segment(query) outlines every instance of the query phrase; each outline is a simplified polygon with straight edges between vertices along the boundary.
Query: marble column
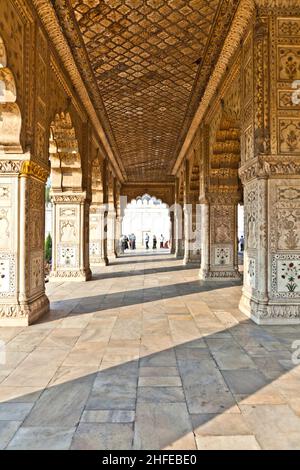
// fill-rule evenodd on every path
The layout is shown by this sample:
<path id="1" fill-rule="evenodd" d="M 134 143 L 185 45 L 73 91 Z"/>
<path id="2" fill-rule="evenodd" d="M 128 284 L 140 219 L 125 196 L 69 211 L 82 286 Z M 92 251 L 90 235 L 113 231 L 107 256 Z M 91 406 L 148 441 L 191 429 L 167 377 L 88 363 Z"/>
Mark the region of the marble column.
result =
<path id="1" fill-rule="evenodd" d="M 53 281 L 61 280 L 72 281 L 85 281 L 91 279 L 91 272 L 89 266 L 88 231 L 89 229 L 89 203 L 86 199 L 86 192 L 77 193 L 73 192 L 52 192 L 53 214 L 52 269 L 49 278 Z"/>
<path id="2" fill-rule="evenodd" d="M 206 279 L 218 281 L 219 280 L 229 280 L 241 278 L 238 268 L 238 255 L 237 214 L 237 207 L 240 196 L 236 195 L 224 194 L 209 195 L 207 204 L 203 204 L 201 209 L 202 213 L 202 257 L 200 271 L 200 278 L 204 280 Z"/>
<path id="3" fill-rule="evenodd" d="M 99 267 L 108 265 L 107 248 L 107 241 L 105 229 L 106 210 L 104 204 L 92 204 L 90 208 L 90 266 L 95 267 Z"/>
<path id="4" fill-rule="evenodd" d="M 240 309 L 258 324 L 289 324 L 300 323 L 300 145 L 300 133 L 299 122 L 300 104 L 294 94 L 295 86 L 300 78 L 300 36 L 286 33 L 286 24 L 300 31 L 299 5 L 297 15 L 296 6 L 285 12 L 274 6 L 271 15 L 258 9 L 248 36 L 245 40 L 243 47 L 249 54 L 243 55 L 242 72 L 245 76 L 250 69 L 248 88 L 242 97 L 242 106 L 245 118 L 242 124 L 242 160 L 239 172 L 244 188 L 245 233 L 244 278 L 243 294 L 240 303 Z"/>
<path id="5" fill-rule="evenodd" d="M 116 230 L 115 247 L 115 251 L 117 257 L 121 252 L 121 244 L 122 226 L 122 217 L 117 212 L 116 217 Z"/>
<path id="6" fill-rule="evenodd" d="M 210 260 L 209 231 L 210 224 L 209 215 L 210 217 L 209 204 L 207 203 L 203 203 L 199 206 L 201 206 L 201 261 L 199 275 L 200 279 L 207 279 L 210 267 Z"/>
<path id="7" fill-rule="evenodd" d="M 184 231 L 183 224 L 183 212 L 181 204 L 176 204 L 176 205 L 174 217 L 175 229 L 175 238 L 176 242 L 175 251 L 175 257 L 179 259 L 182 259 L 184 255 L 184 234 L 183 229 Z"/>
<path id="8" fill-rule="evenodd" d="M 195 204 L 188 204 L 184 209 L 185 245 L 184 264 L 198 264 L 200 267 L 201 253 L 201 228 L 200 205 Z"/>
<path id="9" fill-rule="evenodd" d="M 111 259 L 115 259 L 117 256 L 115 247 L 116 237 L 116 211 L 113 205 L 109 204 L 108 208 L 107 217 L 107 255 L 109 260 Z"/>
<path id="10" fill-rule="evenodd" d="M 170 226 L 171 224 L 170 231 L 170 239 L 171 243 L 170 250 L 171 254 L 175 254 L 176 250 L 176 242 L 175 225 L 175 221 L 174 212 L 171 211 L 170 214 Z"/>
<path id="11" fill-rule="evenodd" d="M 184 207 L 183 211 L 184 217 L 184 251 L 183 264 L 189 264 L 191 260 L 190 256 L 191 252 L 191 248 L 192 226 L 192 208 L 190 204 L 185 204 Z"/>
<path id="12" fill-rule="evenodd" d="M 49 169 L 29 160 L 30 154 L 10 154 L 10 160 L 0 160 L 0 325 L 7 326 L 25 326 L 34 322 L 49 310 L 49 302 L 45 294 L 44 269 L 44 235 L 45 213 L 45 183 L 48 175 Z"/>
<path id="13" fill-rule="evenodd" d="M 300 226 L 298 214 L 300 210 L 300 160 L 297 164 L 299 168 L 296 175 L 283 175 L 284 167 L 288 168 L 289 163 L 283 158 L 284 166 L 276 160 L 272 163 L 265 161 L 265 172 L 269 176 L 258 177 L 249 181 L 244 180 L 245 222 L 244 280 L 243 292 L 240 304 L 240 309 L 258 324 L 277 324 L 300 323 L 300 241 L 299 234 Z M 242 177 L 246 175 L 241 170 Z"/>

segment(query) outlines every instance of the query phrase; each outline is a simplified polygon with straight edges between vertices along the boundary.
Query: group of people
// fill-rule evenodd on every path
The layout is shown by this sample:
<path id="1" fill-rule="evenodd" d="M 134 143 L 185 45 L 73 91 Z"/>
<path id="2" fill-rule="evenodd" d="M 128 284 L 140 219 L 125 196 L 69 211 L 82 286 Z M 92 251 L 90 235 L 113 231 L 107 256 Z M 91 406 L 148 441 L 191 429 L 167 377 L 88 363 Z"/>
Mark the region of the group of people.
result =
<path id="1" fill-rule="evenodd" d="M 166 248 L 168 248 L 168 242 L 165 242 L 165 239 L 163 235 L 161 233 L 160 238 L 160 247 L 161 249 Z M 145 246 L 148 251 L 149 247 L 150 237 L 148 233 L 146 233 L 145 238 Z M 152 240 L 152 249 L 157 249 L 157 240 L 156 235 L 153 235 Z"/>
<path id="2" fill-rule="evenodd" d="M 133 233 L 128 236 L 126 235 L 122 235 L 121 240 L 121 247 L 123 252 L 128 249 L 135 250 L 136 248 L 136 237 L 134 233 Z"/>
<path id="3" fill-rule="evenodd" d="M 121 246 L 121 251 L 124 253 L 127 249 L 134 250 L 136 249 L 136 237 L 134 233 L 133 233 L 129 235 L 122 235 L 121 238 L 120 242 Z M 169 248 L 169 243 L 164 237 L 162 233 L 159 238 L 159 242 L 160 246 L 161 249 L 165 248 Z M 150 237 L 148 233 L 146 233 L 144 240 L 147 251 L 150 247 Z M 153 250 L 157 249 L 157 239 L 156 235 L 152 235 L 152 248 Z"/>

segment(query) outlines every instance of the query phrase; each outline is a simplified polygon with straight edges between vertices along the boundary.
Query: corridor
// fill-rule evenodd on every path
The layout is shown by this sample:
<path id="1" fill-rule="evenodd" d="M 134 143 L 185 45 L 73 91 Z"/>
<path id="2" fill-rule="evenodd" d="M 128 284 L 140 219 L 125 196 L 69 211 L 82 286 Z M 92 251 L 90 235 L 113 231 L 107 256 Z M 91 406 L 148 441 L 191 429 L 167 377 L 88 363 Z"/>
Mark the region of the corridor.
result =
<path id="1" fill-rule="evenodd" d="M 49 283 L 47 289 L 51 304 L 51 312 L 38 323 L 29 327 L 2 327 L 0 337 L 6 344 L 6 365 L 0 365 L 0 448 L 15 449 L 237 449 L 300 448 L 300 368 L 291 363 L 292 342 L 300 338 L 300 326 L 261 327 L 246 319 L 238 310 L 241 287 L 236 283 L 202 285 L 198 278 L 198 269 L 186 268 L 170 254 L 121 257 L 103 271 L 95 273 L 92 281 L 85 283 Z"/>

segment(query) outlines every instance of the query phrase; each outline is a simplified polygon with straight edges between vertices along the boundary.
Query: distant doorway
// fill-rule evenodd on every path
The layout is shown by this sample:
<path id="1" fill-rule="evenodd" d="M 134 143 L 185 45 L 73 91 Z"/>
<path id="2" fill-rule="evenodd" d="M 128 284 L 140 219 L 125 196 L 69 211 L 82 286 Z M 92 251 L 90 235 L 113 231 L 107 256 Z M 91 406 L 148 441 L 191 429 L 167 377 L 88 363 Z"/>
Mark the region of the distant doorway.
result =
<path id="1" fill-rule="evenodd" d="M 167 250 L 170 248 L 171 232 L 171 225 L 169 209 L 168 205 L 148 194 L 144 194 L 144 195 L 135 199 L 128 203 L 124 213 L 122 224 L 122 236 L 129 239 L 134 236 L 136 241 L 136 250 L 141 251 L 146 250 L 146 240 L 148 239 L 149 250 Z M 131 250 L 129 246 L 127 250 Z"/>

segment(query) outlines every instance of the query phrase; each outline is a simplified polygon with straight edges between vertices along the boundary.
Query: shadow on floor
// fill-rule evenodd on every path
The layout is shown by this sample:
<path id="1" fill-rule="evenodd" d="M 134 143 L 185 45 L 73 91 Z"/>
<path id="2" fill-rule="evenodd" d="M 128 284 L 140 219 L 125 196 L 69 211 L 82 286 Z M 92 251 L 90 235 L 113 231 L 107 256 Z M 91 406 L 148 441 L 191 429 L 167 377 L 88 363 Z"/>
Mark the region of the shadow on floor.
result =
<path id="1" fill-rule="evenodd" d="M 136 254 L 129 254 L 121 255 L 117 258 L 110 261 L 109 264 L 111 266 L 119 265 L 134 264 L 141 264 L 167 261 L 174 262 L 178 261 L 178 259 L 173 255 L 169 254 L 167 258 L 165 255 L 167 254 L 156 253 L 158 254 L 153 253 L 145 254 L 138 253 Z M 134 258 L 140 258 L 138 257 L 144 258 L 143 260 L 137 260 Z M 150 259 L 144 259 L 148 257 Z"/>
<path id="2" fill-rule="evenodd" d="M 142 269 L 134 269 L 131 271 L 129 266 L 131 263 L 126 264 L 128 270 L 124 271 L 103 272 L 103 269 L 100 273 L 97 269 L 97 271 L 93 271 L 92 276 L 92 280 L 97 280 L 115 278 L 125 277 L 129 277 L 143 275 L 147 275 L 163 273 L 172 272 L 184 271 L 196 269 L 200 268 L 196 265 L 191 265 L 169 266 L 156 268 Z M 119 263 L 118 266 L 123 266 L 125 263 Z"/>
<path id="3" fill-rule="evenodd" d="M 72 315 L 78 315 L 87 313 L 98 312 L 105 310 L 131 306 L 138 304 L 158 301 L 164 299 L 170 299 L 186 295 L 216 291 L 219 289 L 234 287 L 242 285 L 241 281 L 211 282 L 198 281 L 189 281 L 181 283 L 137 289 L 130 291 L 125 291 L 81 297 L 61 300 L 50 302 L 51 312 L 43 317 L 42 321 L 45 322 L 53 321 L 53 311 L 58 310 L 61 316 Z M 224 309 L 228 308 L 228 305 L 224 305 Z"/>

